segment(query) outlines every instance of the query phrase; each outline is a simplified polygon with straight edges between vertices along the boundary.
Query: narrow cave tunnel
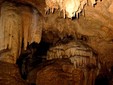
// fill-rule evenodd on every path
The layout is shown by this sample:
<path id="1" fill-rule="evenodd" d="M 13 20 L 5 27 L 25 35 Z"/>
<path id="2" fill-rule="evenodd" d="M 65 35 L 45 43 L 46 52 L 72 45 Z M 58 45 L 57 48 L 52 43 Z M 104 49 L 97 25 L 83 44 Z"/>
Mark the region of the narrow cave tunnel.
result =
<path id="1" fill-rule="evenodd" d="M 0 3 L 0 61 L 0 85 L 113 85 L 113 27 L 113 0 L 1 0 Z"/>

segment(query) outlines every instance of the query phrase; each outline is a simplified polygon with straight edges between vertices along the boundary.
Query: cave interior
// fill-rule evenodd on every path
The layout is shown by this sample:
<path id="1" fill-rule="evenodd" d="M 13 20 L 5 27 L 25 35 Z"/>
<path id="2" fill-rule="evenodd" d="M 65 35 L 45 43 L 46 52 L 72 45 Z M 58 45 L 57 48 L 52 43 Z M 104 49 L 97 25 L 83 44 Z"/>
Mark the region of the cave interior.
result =
<path id="1" fill-rule="evenodd" d="M 113 27 L 113 0 L 1 0 L 0 3 L 0 61 L 0 85 L 113 85 Z"/>

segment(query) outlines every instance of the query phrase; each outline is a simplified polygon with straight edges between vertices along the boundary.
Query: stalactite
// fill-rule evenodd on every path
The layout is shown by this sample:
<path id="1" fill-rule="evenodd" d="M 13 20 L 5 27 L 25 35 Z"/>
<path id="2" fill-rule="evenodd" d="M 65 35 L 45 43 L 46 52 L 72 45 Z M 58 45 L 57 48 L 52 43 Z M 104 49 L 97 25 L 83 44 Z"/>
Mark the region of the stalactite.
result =
<path id="1" fill-rule="evenodd" d="M 85 58 L 85 56 L 89 58 L 89 57 L 93 58 L 91 57 L 94 56 L 93 50 L 91 48 L 86 45 L 85 45 L 78 41 L 73 41 L 65 44 L 61 44 L 57 46 L 54 46 L 50 48 L 47 54 L 47 58 L 50 57 L 48 58 L 53 57 L 54 59 L 54 55 L 57 55 L 58 59 L 60 55 L 61 57 L 62 55 L 62 59 L 64 57 L 71 58 L 69 57 L 80 56 L 84 56 Z"/>
<path id="2" fill-rule="evenodd" d="M 3 22 L 3 18 L 4 17 L 0 16 L 0 51 L 6 48 L 5 47 L 4 45 L 6 44 L 3 43 L 5 38 L 4 39 L 5 35 L 4 37 L 4 31 Z M 2 12 L 1 13 L 2 15 Z"/>
<path id="3" fill-rule="evenodd" d="M 5 4 L 3 5 L 2 6 L 1 11 L 2 23 L 3 21 L 2 26 L 4 30 L 4 40 L 5 46 L 4 44 L 5 47 L 3 48 L 8 49 L 6 48 L 11 49 L 11 45 L 12 33 L 12 26 L 13 22 L 10 20 L 13 20 L 9 17 L 8 19 L 8 16 L 12 16 L 12 12 L 11 14 L 9 10 L 12 8 L 12 5 L 7 6 L 9 5 L 6 6 Z"/>
<path id="4" fill-rule="evenodd" d="M 4 40 L 5 44 L 5 49 L 8 49 L 6 48 L 11 49 L 12 45 L 13 30 L 15 28 L 17 28 L 16 25 L 16 23 L 20 22 L 18 18 L 19 17 L 17 13 L 16 12 L 17 8 L 11 3 L 7 3 L 7 2 L 3 4 L 1 10 L 2 24 L 4 31 L 5 40 L 4 38 L 5 42 Z"/>
<path id="5" fill-rule="evenodd" d="M 30 44 L 34 42 L 39 43 L 41 41 L 42 31 L 42 23 L 43 19 L 41 22 L 41 19 L 40 21 L 41 17 L 38 11 L 38 10 L 32 7 L 29 7 L 23 6 L 19 8 L 21 9 L 25 9 L 20 11 L 22 11 L 21 15 L 22 14 L 23 29 L 23 33 L 24 43 L 24 50 L 26 50 L 28 43 Z"/>
<path id="6" fill-rule="evenodd" d="M 45 12 L 47 14 L 49 12 L 53 13 L 55 9 L 58 9 L 59 7 L 57 0 L 45 0 L 46 5 Z"/>
<path id="7" fill-rule="evenodd" d="M 23 31 L 22 35 L 23 33 L 24 43 L 24 50 L 26 50 L 27 46 L 28 43 L 30 39 L 29 35 L 31 34 L 29 34 L 30 32 L 29 28 L 30 30 L 30 26 L 32 18 L 32 14 L 29 7 L 23 6 L 22 6 L 19 8 L 23 10 L 19 10 L 21 11 L 22 19 L 23 27 Z"/>
<path id="8" fill-rule="evenodd" d="M 29 34 L 30 34 L 31 37 L 30 44 L 34 42 L 40 43 L 39 42 L 41 41 L 42 29 L 39 25 L 38 23 L 40 23 L 39 20 L 40 17 L 38 13 L 38 10 L 34 9 L 33 8 L 32 20 L 30 30 L 31 30 Z M 39 26 L 39 27 L 38 28 L 38 26 Z"/>

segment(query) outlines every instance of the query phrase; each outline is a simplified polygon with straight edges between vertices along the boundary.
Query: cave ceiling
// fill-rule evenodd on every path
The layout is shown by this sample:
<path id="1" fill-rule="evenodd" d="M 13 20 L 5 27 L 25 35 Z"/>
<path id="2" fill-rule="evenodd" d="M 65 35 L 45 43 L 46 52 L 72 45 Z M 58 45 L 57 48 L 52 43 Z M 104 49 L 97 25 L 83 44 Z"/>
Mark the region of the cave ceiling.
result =
<path id="1" fill-rule="evenodd" d="M 93 7 L 89 4 L 85 6 L 85 15 L 80 14 L 79 19 L 76 19 L 76 18 L 72 20 L 67 18 L 65 19 L 64 20 L 62 14 L 60 15 L 59 11 L 56 10 L 53 14 L 51 13 L 46 15 L 45 12 L 44 8 L 46 7 L 45 4 L 44 0 L 21 0 L 15 1 L 17 0 L 12 0 L 10 1 L 14 1 L 25 4 L 30 4 L 37 8 L 42 15 L 44 19 L 44 24 L 43 29 L 44 33 L 42 34 L 47 34 L 48 32 L 48 35 L 51 34 L 51 39 L 53 35 L 53 38 L 58 37 L 62 38 L 64 36 L 69 35 L 69 36 L 71 35 L 75 37 L 80 34 L 83 35 L 93 37 L 99 36 L 97 37 L 103 37 L 103 39 L 108 41 L 111 40 L 112 40 L 113 36 L 113 32 L 112 34 L 113 28 L 112 30 L 113 26 L 112 22 L 113 18 L 113 15 L 112 17 L 113 13 L 112 8 L 113 8 L 113 4 L 112 0 L 103 0 L 99 2 L 94 6 L 96 7 Z M 47 36 L 42 35 L 45 37 L 46 37 Z M 47 38 L 43 38 L 45 39 Z"/>

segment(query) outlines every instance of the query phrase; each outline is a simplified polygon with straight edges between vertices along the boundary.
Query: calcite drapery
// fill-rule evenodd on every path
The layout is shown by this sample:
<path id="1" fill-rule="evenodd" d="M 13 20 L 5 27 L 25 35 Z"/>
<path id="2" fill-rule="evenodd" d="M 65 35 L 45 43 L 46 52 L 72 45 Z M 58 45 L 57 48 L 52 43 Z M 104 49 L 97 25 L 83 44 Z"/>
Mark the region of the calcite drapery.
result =
<path id="1" fill-rule="evenodd" d="M 15 4 L 7 2 L 4 2 L 1 6 L 1 16 L 0 20 L 1 22 L 1 26 L 0 30 L 1 29 L 3 33 L 0 35 L 3 36 L 1 40 L 0 40 L 2 44 L 2 47 L 3 45 L 5 46 L 0 49 L 2 50 L 6 50 L 9 49 L 9 51 L 1 53 L 0 58 L 1 60 L 6 61 L 13 63 L 17 62 L 16 61 L 16 57 L 19 55 L 21 44 L 20 40 L 21 41 L 22 40 L 21 33 L 22 32 L 21 29 L 22 28 L 21 19 L 18 8 L 15 6 Z"/>
<path id="2" fill-rule="evenodd" d="M 19 55 L 21 51 L 22 47 L 22 39 L 24 39 L 24 49 L 28 48 L 27 47 L 28 42 L 30 45 L 32 42 L 36 42 L 39 43 L 41 39 L 42 31 L 42 22 L 40 20 L 42 19 L 41 15 L 36 8 L 24 5 L 24 6 L 19 4 L 19 6 L 17 3 L 9 2 L 5 2 L 1 4 L 1 10 L 0 23 L 1 21 L 0 26 L 1 31 L 0 34 L 0 52 L 3 52 L 1 53 L 0 54 L 0 60 L 6 61 L 11 63 L 15 63 L 17 58 Z"/>
<path id="3" fill-rule="evenodd" d="M 20 8 L 25 10 L 21 10 L 22 12 L 21 11 L 22 17 L 23 27 L 23 31 L 24 45 L 24 50 L 26 50 L 28 43 L 30 44 L 34 42 L 39 43 L 41 41 L 42 29 L 42 25 L 41 27 L 42 24 L 40 20 L 41 17 L 40 16 L 37 9 L 23 6 L 24 7 L 20 7 Z"/>

